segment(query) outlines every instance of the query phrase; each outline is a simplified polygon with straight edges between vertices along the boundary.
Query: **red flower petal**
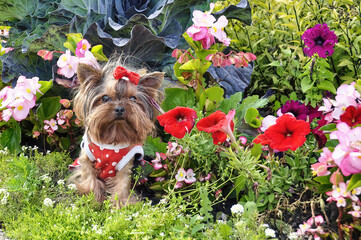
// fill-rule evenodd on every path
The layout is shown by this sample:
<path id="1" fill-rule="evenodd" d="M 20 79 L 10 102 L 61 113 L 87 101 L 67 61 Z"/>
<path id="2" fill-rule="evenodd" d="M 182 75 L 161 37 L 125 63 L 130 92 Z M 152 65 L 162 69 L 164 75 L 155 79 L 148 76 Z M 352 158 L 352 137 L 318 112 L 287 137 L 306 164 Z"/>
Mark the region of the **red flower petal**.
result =
<path id="1" fill-rule="evenodd" d="M 284 114 L 276 120 L 276 124 L 269 127 L 264 133 L 265 137 L 262 137 L 259 141 L 263 140 L 263 142 L 266 142 L 265 138 L 269 140 L 268 145 L 272 148 L 279 151 L 285 151 L 289 149 L 294 151 L 303 144 L 306 140 L 306 135 L 310 133 L 310 124 L 302 120 L 298 120 L 293 116 L 288 114 Z"/>
<path id="2" fill-rule="evenodd" d="M 218 110 L 217 111 L 202 119 L 198 121 L 197 125 L 197 129 L 200 131 L 211 132 L 219 131 L 220 130 L 220 126 L 218 125 L 217 124 L 222 120 L 225 118 L 226 114 Z"/>
<path id="3" fill-rule="evenodd" d="M 223 133 L 225 132 L 220 131 L 216 131 L 212 133 L 213 143 L 215 145 L 219 145 L 217 144 L 225 142 L 227 138 L 227 134 Z"/>
<path id="4" fill-rule="evenodd" d="M 177 138 L 183 138 L 187 132 L 189 133 L 192 129 L 194 125 L 197 115 L 196 111 L 190 108 L 182 107 L 177 107 L 157 117 L 158 120 L 161 126 L 164 126 L 164 130 L 168 133 Z"/>
<path id="5" fill-rule="evenodd" d="M 265 134 L 261 134 L 257 136 L 253 141 L 254 143 L 264 145 L 270 145 L 271 141 L 269 140 Z"/>

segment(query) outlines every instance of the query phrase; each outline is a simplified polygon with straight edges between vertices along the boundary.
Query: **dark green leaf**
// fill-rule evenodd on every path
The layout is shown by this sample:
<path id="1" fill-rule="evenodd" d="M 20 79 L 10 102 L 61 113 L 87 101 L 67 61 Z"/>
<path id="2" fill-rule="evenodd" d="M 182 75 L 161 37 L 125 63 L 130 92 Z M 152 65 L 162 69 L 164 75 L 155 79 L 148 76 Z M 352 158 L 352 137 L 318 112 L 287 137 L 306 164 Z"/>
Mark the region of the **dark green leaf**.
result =
<path id="1" fill-rule="evenodd" d="M 167 143 L 162 142 L 160 138 L 159 137 L 155 138 L 152 138 L 152 136 L 148 136 L 144 147 L 145 155 L 150 156 L 156 156 L 156 152 L 163 153 L 165 153 L 167 150 Z"/>
<path id="2" fill-rule="evenodd" d="M 192 88 L 190 88 L 187 90 L 179 88 L 169 88 L 165 89 L 165 98 L 163 102 L 162 103 L 162 107 L 164 111 L 168 111 L 178 106 L 187 107 L 193 107 L 195 103 L 195 96 L 194 92 Z"/>
<path id="3" fill-rule="evenodd" d="M 57 112 L 59 112 L 61 105 L 59 101 L 62 99 L 59 97 L 48 97 L 46 98 L 42 98 L 39 106 L 36 113 L 40 122 L 42 122 L 45 120 L 49 120 L 55 116 Z"/>
<path id="4" fill-rule="evenodd" d="M 21 145 L 20 147 L 21 137 L 21 130 L 19 125 L 16 121 L 13 128 L 9 128 L 5 130 L 1 133 L 0 139 L 0 143 L 3 148 L 7 147 L 11 153 L 16 153 L 21 151 Z"/>

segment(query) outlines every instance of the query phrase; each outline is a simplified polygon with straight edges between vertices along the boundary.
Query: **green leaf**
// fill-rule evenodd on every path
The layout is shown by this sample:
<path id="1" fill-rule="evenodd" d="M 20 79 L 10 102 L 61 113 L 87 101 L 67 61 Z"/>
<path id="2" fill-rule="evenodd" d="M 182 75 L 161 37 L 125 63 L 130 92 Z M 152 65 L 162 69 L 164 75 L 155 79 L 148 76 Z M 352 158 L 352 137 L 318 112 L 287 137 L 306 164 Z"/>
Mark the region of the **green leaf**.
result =
<path id="1" fill-rule="evenodd" d="M 230 226 L 226 224 L 222 224 L 218 227 L 218 231 L 222 237 L 222 239 L 228 239 L 231 234 L 232 230 L 232 226 L 231 228 Z"/>
<path id="2" fill-rule="evenodd" d="M 347 187 L 347 190 L 348 192 L 351 191 L 356 188 L 361 186 L 361 173 L 356 174 L 352 175 L 352 176 L 349 183 Z"/>
<path id="3" fill-rule="evenodd" d="M 197 57 L 198 58 L 202 60 L 205 60 L 206 57 L 211 54 L 215 54 L 218 50 L 211 49 L 205 50 L 207 49 L 201 49 L 203 50 L 199 50 L 195 52 Z"/>
<path id="4" fill-rule="evenodd" d="M 144 148 L 145 155 L 150 156 L 155 156 L 157 151 L 158 152 L 161 153 L 165 153 L 167 150 L 167 143 L 162 142 L 160 138 L 159 137 L 153 138 L 152 136 L 148 136 L 146 140 L 146 142 Z"/>
<path id="5" fill-rule="evenodd" d="M 348 58 L 347 59 L 343 59 L 338 65 L 337 67 L 350 66 L 354 65 L 353 64 Z"/>
<path id="6" fill-rule="evenodd" d="M 321 184 L 330 184 L 330 176 L 317 176 L 319 177 L 315 177 L 313 180 Z"/>
<path id="7" fill-rule="evenodd" d="M 246 123 L 250 125 L 251 127 L 255 128 L 259 128 L 261 125 L 261 121 L 257 118 L 259 115 L 259 113 L 257 109 L 253 108 L 248 108 L 247 110 L 244 118 Z"/>
<path id="8" fill-rule="evenodd" d="M 185 32 L 182 36 L 183 36 L 186 41 L 189 45 L 190 46 L 195 50 L 195 51 L 199 49 L 196 45 L 192 38 Z"/>
<path id="9" fill-rule="evenodd" d="M 243 93 L 242 92 L 238 92 L 230 96 L 230 98 L 223 99 L 220 104 L 218 108 L 218 110 L 223 111 L 221 112 L 228 113 L 230 110 L 235 109 L 241 104 L 239 104 L 242 100 Z"/>
<path id="10" fill-rule="evenodd" d="M 160 170 L 156 170 L 149 175 L 151 177 L 163 177 L 167 175 L 167 172 L 163 169 L 158 169 Z"/>
<path id="11" fill-rule="evenodd" d="M 11 153 L 16 153 L 21 151 L 20 143 L 21 141 L 21 130 L 19 124 L 16 122 L 15 121 L 14 128 L 9 128 L 5 130 L 1 133 L 0 142 L 0 143 L 3 148 L 7 147 Z"/>
<path id="12" fill-rule="evenodd" d="M 75 53 L 76 47 L 77 47 L 77 43 L 83 39 L 83 37 L 81 33 L 71 33 L 67 34 L 67 40 L 63 45 L 72 52 Z"/>
<path id="13" fill-rule="evenodd" d="M 245 186 L 247 179 L 248 178 L 243 175 L 239 175 L 236 180 L 235 185 L 236 194 L 237 200 L 240 192 L 245 189 Z"/>
<path id="14" fill-rule="evenodd" d="M 202 111 L 203 109 L 207 112 L 213 111 L 223 99 L 224 90 L 222 88 L 218 87 L 211 87 L 202 92 L 202 93 L 199 100 L 199 107 Z M 205 110 L 204 108 L 205 106 Z"/>
<path id="15" fill-rule="evenodd" d="M 329 81 L 325 80 L 322 81 L 316 86 L 320 89 L 329 91 L 333 93 L 334 94 L 336 94 L 336 89 L 333 84 Z"/>
<path id="16" fill-rule="evenodd" d="M 196 70 L 200 68 L 201 66 L 201 61 L 198 59 L 192 59 L 185 63 L 181 66 L 180 65 L 179 69 L 184 70 Z"/>
<path id="17" fill-rule="evenodd" d="M 108 61 L 108 58 L 104 55 L 103 50 L 103 46 L 101 45 L 97 45 L 93 47 L 92 46 L 91 51 L 96 59 L 99 61 Z"/>
<path id="18" fill-rule="evenodd" d="M 70 139 L 67 137 L 61 137 L 59 141 L 61 149 L 62 149 L 66 151 L 68 151 L 70 146 Z"/>
<path id="19" fill-rule="evenodd" d="M 194 226 L 191 231 L 191 235 L 193 235 L 203 229 L 204 229 L 205 225 L 206 224 L 198 224 Z"/>
<path id="20" fill-rule="evenodd" d="M 268 103 L 268 99 L 267 98 L 263 98 L 259 99 L 258 95 L 252 95 L 254 96 L 250 96 L 244 99 L 243 100 L 238 109 L 236 112 L 236 117 L 239 118 L 244 118 L 245 115 L 248 108 L 252 107 L 258 109 L 256 108 L 261 108 L 267 104 Z"/>
<path id="21" fill-rule="evenodd" d="M 47 92 L 53 85 L 53 80 L 49 80 L 51 81 L 41 81 L 37 82 L 42 85 L 41 86 L 39 90 L 42 93 L 37 92 L 36 94 L 36 98 L 37 100 Z"/>
<path id="22" fill-rule="evenodd" d="M 325 131 L 332 131 L 336 130 L 336 124 L 334 123 L 330 123 L 332 124 L 328 124 L 323 126 L 318 130 Z"/>
<path id="23" fill-rule="evenodd" d="M 160 182 L 155 182 L 153 185 L 149 186 L 150 189 L 156 191 L 162 191 L 163 190 L 162 183 Z"/>
<path id="24" fill-rule="evenodd" d="M 308 78 L 310 77 L 304 77 L 301 81 L 301 89 L 303 93 L 305 93 L 310 90 L 313 86 L 313 82 L 310 82 L 312 81 Z"/>
<path id="25" fill-rule="evenodd" d="M 258 159 L 261 156 L 262 152 L 262 145 L 260 144 L 254 144 L 252 148 L 251 149 L 251 155 Z"/>
<path id="26" fill-rule="evenodd" d="M 166 88 L 165 91 L 165 98 L 163 102 L 162 103 L 162 108 L 164 111 L 168 111 L 178 106 L 186 107 L 190 107 L 191 108 L 194 106 L 195 102 L 195 96 L 194 91 L 191 87 L 187 90 L 179 88 Z"/>
<path id="27" fill-rule="evenodd" d="M 36 112 L 36 114 L 40 122 L 43 123 L 45 119 L 46 120 L 49 120 L 55 116 L 57 112 L 61 109 L 61 105 L 59 101 L 62 99 L 58 96 L 59 97 L 51 97 L 43 98 L 42 97 L 41 102 Z"/>

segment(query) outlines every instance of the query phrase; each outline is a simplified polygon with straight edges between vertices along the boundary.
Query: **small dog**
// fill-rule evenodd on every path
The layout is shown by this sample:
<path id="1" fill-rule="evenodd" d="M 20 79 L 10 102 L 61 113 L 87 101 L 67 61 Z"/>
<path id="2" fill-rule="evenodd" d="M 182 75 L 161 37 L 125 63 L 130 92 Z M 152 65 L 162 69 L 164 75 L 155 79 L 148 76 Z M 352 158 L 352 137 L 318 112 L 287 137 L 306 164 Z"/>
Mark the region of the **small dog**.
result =
<path id="1" fill-rule="evenodd" d="M 74 99 L 74 110 L 78 118 L 84 123 L 85 133 L 83 138 L 81 156 L 69 167 L 77 167 L 71 179 L 77 186 L 78 191 L 83 194 L 93 192 L 97 201 L 101 202 L 107 198 L 109 193 L 114 206 L 119 208 L 127 204 L 136 202 L 137 198 L 134 194 L 130 195 L 132 166 L 135 159 L 141 159 L 143 155 L 142 145 L 148 135 L 154 128 L 154 122 L 156 118 L 156 110 L 151 103 L 153 99 L 159 99 L 159 89 L 165 76 L 162 72 L 147 73 L 139 75 L 136 70 L 119 66 L 121 59 L 117 60 L 110 60 L 101 71 L 99 67 L 79 63 L 77 71 L 80 86 Z"/>

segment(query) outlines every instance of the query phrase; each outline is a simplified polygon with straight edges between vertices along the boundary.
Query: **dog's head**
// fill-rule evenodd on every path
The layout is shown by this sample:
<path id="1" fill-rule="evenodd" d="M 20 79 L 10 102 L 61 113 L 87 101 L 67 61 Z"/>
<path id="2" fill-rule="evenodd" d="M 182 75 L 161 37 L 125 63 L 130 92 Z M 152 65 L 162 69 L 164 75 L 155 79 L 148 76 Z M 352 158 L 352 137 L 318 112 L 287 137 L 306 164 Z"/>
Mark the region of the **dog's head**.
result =
<path id="1" fill-rule="evenodd" d="M 89 135 L 94 141 L 105 144 L 120 144 L 124 143 L 135 144 L 142 144 L 151 130 L 153 129 L 156 112 L 149 99 L 157 99 L 158 94 L 158 90 L 164 78 L 164 74 L 160 72 L 148 73 L 143 74 L 139 71 L 132 69 L 126 68 L 128 71 L 139 75 L 139 82 L 137 85 L 133 83 L 126 77 L 114 77 L 114 71 L 119 65 L 119 61 L 111 61 L 106 64 L 102 70 L 86 64 L 79 64 L 77 71 L 80 86 L 74 100 L 74 110 L 77 116 L 83 123 Z"/>

